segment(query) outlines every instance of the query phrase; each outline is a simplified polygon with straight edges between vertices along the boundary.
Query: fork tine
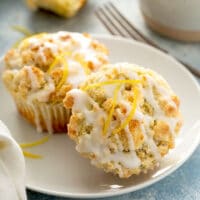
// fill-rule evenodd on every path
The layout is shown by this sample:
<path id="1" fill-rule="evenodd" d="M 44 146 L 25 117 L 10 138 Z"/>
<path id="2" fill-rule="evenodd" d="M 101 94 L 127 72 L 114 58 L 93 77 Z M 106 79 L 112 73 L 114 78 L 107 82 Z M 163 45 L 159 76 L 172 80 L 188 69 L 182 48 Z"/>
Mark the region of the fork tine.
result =
<path id="1" fill-rule="evenodd" d="M 95 13 L 98 18 L 103 24 L 109 32 L 113 35 L 118 35 L 118 32 L 117 34 L 114 28 L 114 30 L 110 27 L 109 23 L 105 20 L 101 13 L 101 11 L 100 13 L 97 9 L 95 12 Z"/>
<path id="2" fill-rule="evenodd" d="M 160 47 L 152 41 L 147 38 L 136 29 L 138 28 L 135 28 L 133 24 L 128 21 L 120 12 L 115 5 L 111 2 L 108 3 L 111 8 L 112 6 L 112 9 L 116 12 L 116 16 L 117 14 L 118 16 L 127 26 L 128 27 L 135 33 L 135 36 L 137 33 L 138 37 L 142 38 L 139 40 L 142 41 L 151 45 L 152 46 L 153 46 L 165 52 L 167 52 L 166 50 Z"/>
<path id="3" fill-rule="evenodd" d="M 132 28 L 128 25 L 127 24 L 121 16 L 117 11 L 118 10 L 114 8 L 110 2 L 106 5 L 105 6 L 106 8 L 113 17 L 117 22 L 121 28 L 125 29 L 128 34 L 134 39 L 138 40 L 139 41 L 145 42 L 145 40 L 139 35 L 134 31 L 133 32 Z"/>
<path id="4" fill-rule="evenodd" d="M 159 46 L 155 43 L 149 39 L 147 38 L 134 27 L 134 25 L 129 22 L 120 12 L 112 2 L 108 2 L 109 6 L 113 8 L 120 18 L 124 20 L 122 21 L 127 24 L 126 25 L 130 27 L 133 32 L 135 32 L 135 34 L 137 34 L 142 38 L 144 43 L 150 44 L 150 45 L 155 47 L 155 48 L 159 49 L 164 52 L 168 54 L 169 54 L 171 53 Z M 199 70 L 191 65 L 190 65 L 175 57 L 176 60 L 182 64 L 188 69 L 195 75 L 198 77 L 200 77 L 200 70 Z"/>
<path id="5" fill-rule="evenodd" d="M 101 15 L 101 19 L 104 18 L 104 23 L 106 22 L 110 29 L 112 28 L 112 30 L 116 30 L 114 31 L 118 33 L 117 34 L 124 37 L 130 37 L 128 38 L 132 37 L 128 34 L 127 33 L 125 30 L 121 29 L 121 26 L 119 26 L 119 23 L 117 23 L 114 17 L 110 14 L 105 6 L 102 6 L 100 9 L 99 7 L 98 14 Z"/>
<path id="6" fill-rule="evenodd" d="M 134 25 L 129 22 L 120 12 L 110 1 L 109 6 L 104 6 L 95 12 L 98 18 L 105 26 L 110 33 L 114 35 L 119 35 L 125 37 L 130 37 L 143 42 L 149 44 L 162 51 L 168 54 L 170 54 L 171 53 L 156 44 L 152 41 L 147 38 L 134 27 Z M 199 70 L 192 66 L 182 61 L 175 57 L 174 57 L 177 61 L 181 63 L 187 68 L 195 75 L 198 77 L 200 77 L 200 70 Z M 112 11 L 111 9 L 112 6 Z M 126 23 L 126 27 L 125 25 Z M 131 33 L 130 31 L 131 29 Z"/>

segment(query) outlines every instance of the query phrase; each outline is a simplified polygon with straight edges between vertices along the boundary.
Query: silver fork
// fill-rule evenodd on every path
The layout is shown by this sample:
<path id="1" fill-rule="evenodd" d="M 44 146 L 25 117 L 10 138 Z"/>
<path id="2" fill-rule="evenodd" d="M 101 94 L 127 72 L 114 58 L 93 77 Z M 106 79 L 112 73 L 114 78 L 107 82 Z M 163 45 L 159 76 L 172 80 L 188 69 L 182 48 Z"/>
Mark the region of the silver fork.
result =
<path id="1" fill-rule="evenodd" d="M 128 38 L 132 38 L 133 39 L 150 45 L 168 54 L 170 54 L 169 52 L 156 44 L 148 38 L 141 33 L 131 22 L 126 19 L 113 3 L 109 2 L 108 2 L 96 10 L 95 13 L 98 18 L 106 28 L 112 35 L 116 35 Z M 200 78 L 200 70 L 190 65 L 185 63 L 177 58 L 174 58 L 188 69 L 195 75 Z"/>

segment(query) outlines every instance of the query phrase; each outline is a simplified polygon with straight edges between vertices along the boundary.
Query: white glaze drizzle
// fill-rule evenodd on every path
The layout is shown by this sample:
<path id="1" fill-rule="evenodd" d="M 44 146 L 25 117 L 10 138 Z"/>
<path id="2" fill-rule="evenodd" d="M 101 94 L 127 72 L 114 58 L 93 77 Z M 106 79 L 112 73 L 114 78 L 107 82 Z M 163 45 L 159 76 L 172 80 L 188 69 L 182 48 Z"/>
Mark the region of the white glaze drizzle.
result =
<path id="1" fill-rule="evenodd" d="M 31 102 L 34 100 L 38 100 L 40 102 L 47 102 L 49 98 L 49 97 L 55 90 L 55 86 L 53 80 L 48 76 L 47 75 L 46 80 L 47 82 L 45 86 L 43 87 L 45 88 L 41 88 L 34 92 L 30 93 L 27 99 L 30 103 Z"/>
<path id="2" fill-rule="evenodd" d="M 52 133 L 53 131 L 52 125 L 51 112 L 50 114 L 51 110 L 48 105 L 46 106 L 41 106 L 40 109 L 42 113 L 43 117 L 43 119 L 45 122 L 45 123 L 48 133 Z"/>
<path id="3" fill-rule="evenodd" d="M 43 43 L 44 46 L 40 49 L 37 56 L 40 56 L 45 63 L 46 59 L 46 58 L 44 54 L 44 50 L 48 48 L 54 55 L 57 55 L 58 50 L 60 49 L 66 51 L 71 51 L 74 57 L 77 54 L 81 54 L 83 57 L 85 61 L 91 61 L 96 69 L 102 64 L 98 57 L 100 57 L 105 60 L 108 60 L 107 54 L 106 56 L 104 52 L 97 51 L 93 49 L 91 45 L 93 40 L 94 39 L 86 37 L 82 34 L 78 33 L 73 33 L 61 31 L 60 32 L 49 34 L 43 36 L 42 39 L 52 39 L 54 43 L 51 43 L 47 41 Z M 31 43 L 34 44 L 34 43 L 38 45 L 38 43 L 40 43 L 41 39 L 39 38 L 35 38 L 33 39 L 35 40 L 31 39 Z M 60 39 L 63 37 L 67 37 L 68 35 L 71 39 L 65 40 Z"/>
<path id="4" fill-rule="evenodd" d="M 38 105 L 37 107 L 33 102 L 34 100 L 38 100 L 40 102 L 47 102 L 51 93 L 55 91 L 55 86 L 52 79 L 48 76 L 46 78 L 47 84 L 43 87 L 45 88 L 40 88 L 40 83 L 39 85 L 38 79 L 33 70 L 31 66 L 25 66 L 26 71 L 27 70 L 30 82 L 31 82 L 31 87 L 33 91 L 30 93 L 27 99 L 27 102 L 28 104 L 32 109 L 34 113 L 34 119 L 36 127 L 38 132 L 42 132 L 42 128 L 40 123 L 40 115 L 42 116 L 46 127 L 49 133 L 52 133 L 53 131 L 52 125 L 51 114 L 49 108 L 44 105 L 40 106 Z"/>
<path id="5" fill-rule="evenodd" d="M 93 128 L 90 134 L 88 134 L 84 135 L 79 138 L 79 142 L 76 148 L 78 152 L 87 153 L 95 153 L 96 157 L 96 160 L 93 160 L 92 163 L 98 165 L 99 161 L 101 163 L 105 163 L 110 161 L 114 161 L 113 165 L 114 164 L 116 168 L 120 167 L 122 166 L 115 163 L 121 163 L 125 166 L 132 168 L 134 168 L 140 165 L 140 160 L 138 159 L 134 150 L 134 144 L 129 132 L 127 135 L 129 137 L 131 149 L 130 153 L 125 154 L 121 151 L 119 151 L 114 154 L 111 153 L 107 145 L 106 138 L 102 136 L 102 125 L 101 120 L 102 118 L 106 119 L 106 114 L 86 93 L 82 91 L 77 89 L 73 89 L 68 93 L 73 96 L 75 100 L 73 105 L 72 112 L 79 112 L 83 113 L 87 123 L 90 125 L 92 124 Z M 95 111 L 91 111 L 87 109 L 88 104 L 92 104 L 92 105 L 96 106 Z M 122 145 L 120 145 L 120 148 L 122 148 Z"/>
<path id="6" fill-rule="evenodd" d="M 69 78 L 71 84 L 75 87 L 80 83 L 85 80 L 87 75 L 83 68 L 78 61 L 74 58 L 77 54 L 82 56 L 85 62 L 89 61 L 93 63 L 94 71 L 99 68 L 102 64 L 102 60 L 108 60 L 108 56 L 103 52 L 95 50 L 91 45 L 94 40 L 93 38 L 87 37 L 82 34 L 78 33 L 73 33 L 61 31 L 60 32 L 47 34 L 42 34 L 38 36 L 33 36 L 24 40 L 26 42 L 22 42 L 17 50 L 19 54 L 13 61 L 13 62 L 20 57 L 21 58 L 20 53 L 22 53 L 25 47 L 27 53 L 35 48 L 38 50 L 32 50 L 35 52 L 29 52 L 33 55 L 33 60 L 40 60 L 44 63 L 47 62 L 48 57 L 45 55 L 46 49 L 55 57 L 56 57 L 64 52 L 71 52 L 72 54 L 70 57 L 66 56 L 69 68 L 69 71 L 66 82 Z M 69 37 L 69 39 L 63 39 L 63 37 Z M 19 66 L 16 63 L 15 66 Z M 22 64 L 20 64 L 20 68 L 21 66 Z"/>
<path id="7" fill-rule="evenodd" d="M 166 100 L 166 102 L 167 102 L 173 106 L 176 106 L 174 102 L 171 99 L 170 93 L 171 95 L 171 90 L 167 90 L 163 87 L 159 85 L 160 84 L 155 85 L 153 78 L 148 75 L 146 77 L 150 86 L 148 89 L 143 89 L 141 90 L 143 95 L 154 109 L 154 113 L 153 118 L 155 120 L 162 120 L 168 122 L 168 125 L 173 136 L 175 135 L 174 130 L 175 130 L 175 126 L 178 120 L 177 118 L 169 117 L 167 117 L 157 101 L 154 96 L 152 87 L 155 86 L 158 91 L 162 96 L 162 98 Z"/>
<path id="8" fill-rule="evenodd" d="M 73 87 L 77 87 L 80 83 L 84 81 L 87 76 L 86 72 L 84 71 L 84 67 L 76 60 L 74 58 L 77 54 L 82 55 L 85 62 L 89 61 L 92 62 L 94 67 L 94 71 L 100 67 L 102 63 L 102 62 L 99 58 L 99 57 L 105 60 L 109 60 L 108 59 L 107 55 L 103 52 L 98 51 L 92 48 L 91 44 L 92 44 L 93 40 L 92 38 L 84 36 L 83 34 L 77 33 L 73 33 L 61 31 L 60 32 L 48 34 L 44 34 L 40 37 L 34 37 L 34 36 L 27 39 L 26 38 L 26 42 L 30 47 L 31 50 L 34 47 L 39 47 L 39 50 L 34 52 L 33 56 L 35 56 L 35 61 L 39 58 L 41 58 L 44 63 L 47 61 L 47 57 L 45 55 L 45 50 L 49 50 L 54 56 L 58 56 L 58 52 L 71 52 L 72 54 L 70 57 L 66 55 L 67 64 L 68 62 L 69 72 L 65 82 L 69 81 L 72 85 Z M 69 39 L 62 39 L 62 37 L 69 37 Z M 52 42 L 48 42 L 51 38 Z"/>
<path id="9" fill-rule="evenodd" d="M 99 57 L 105 60 L 108 59 L 104 52 L 100 52 L 93 49 L 91 45 L 94 39 L 86 37 L 82 34 L 77 33 L 61 32 L 57 32 L 57 33 L 37 35 L 26 39 L 25 41 L 20 44 L 18 49 L 15 50 L 20 54 L 12 61 L 16 66 L 20 65 L 20 69 L 13 69 L 13 71 L 20 70 L 22 64 L 22 60 L 20 55 L 26 48 L 27 54 L 29 50 L 34 52 L 32 55 L 34 56 L 33 60 L 40 60 L 44 63 L 47 62 L 48 56 L 47 58 L 45 54 L 46 50 L 56 57 L 62 52 L 71 52 L 73 56 L 66 56 L 68 67 L 69 72 L 66 78 L 66 82 L 70 83 L 75 88 L 82 82 L 86 79 L 87 74 L 83 66 L 73 58 L 78 54 L 82 54 L 84 61 L 88 61 L 93 62 L 94 70 L 98 68 L 102 64 Z M 27 98 L 28 104 L 30 104 L 34 111 L 35 123 L 39 132 L 42 130 L 39 116 L 41 112 L 48 117 L 43 120 L 48 130 L 48 132 L 52 132 L 52 123 L 50 117 L 51 116 L 46 109 L 41 107 L 40 109 L 35 107 L 33 101 L 38 100 L 36 101 L 43 102 L 48 102 L 50 96 L 56 89 L 53 81 L 49 76 L 45 74 L 46 84 L 41 88 L 37 75 L 33 71 L 32 66 L 25 66 L 31 83 L 31 90 Z M 60 115 L 63 115 L 63 111 L 59 109 Z M 69 36 L 69 39 L 62 39 Z M 16 62 L 20 62 L 21 63 L 17 65 Z"/>
<path id="10" fill-rule="evenodd" d="M 135 168 L 140 166 L 140 161 L 136 154 L 135 150 L 134 141 L 131 133 L 128 126 L 124 128 L 129 144 L 130 153 L 124 153 L 122 145 L 118 135 L 116 133 L 115 137 L 117 141 L 118 151 L 113 154 L 109 151 L 108 142 L 106 136 L 102 136 L 102 126 L 100 120 L 102 118 L 106 119 L 106 113 L 90 98 L 86 92 L 77 89 L 73 89 L 68 93 L 74 97 L 74 104 L 72 108 L 72 113 L 82 113 L 85 118 L 86 123 L 92 125 L 93 129 L 90 134 L 83 135 L 79 137 L 79 141 L 76 148 L 78 152 L 85 153 L 93 153 L 96 155 L 96 159 L 91 162 L 96 165 L 100 163 L 114 162 L 115 168 L 117 168 L 121 174 L 122 172 L 120 163 L 128 168 Z M 153 117 L 142 113 L 139 109 L 139 104 L 137 107 L 135 114 L 134 119 L 140 121 L 140 126 L 143 134 L 145 142 L 151 150 L 156 160 L 159 161 L 161 157 L 157 147 L 150 133 L 150 124 L 152 120 L 162 120 L 168 123 L 172 134 L 174 135 L 174 130 L 176 123 L 178 119 L 176 118 L 166 116 L 155 98 L 151 88 L 154 84 L 160 93 L 167 101 L 173 105 L 169 92 L 170 92 L 168 87 L 167 90 L 163 87 L 159 85 L 155 85 L 153 79 L 149 76 L 145 75 L 148 80 L 149 86 L 148 88 L 142 88 L 142 86 L 138 86 L 139 89 L 144 98 L 149 102 L 154 109 L 155 112 Z M 121 89 L 118 95 L 118 103 L 122 104 L 126 107 L 127 111 L 125 115 L 121 113 L 119 109 L 116 110 L 121 121 L 125 120 L 131 109 L 131 105 L 129 101 L 124 100 L 121 93 L 123 89 Z M 139 79 L 137 73 L 132 70 L 124 64 L 120 64 L 117 68 L 115 64 L 115 67 L 119 70 L 125 70 L 128 75 L 130 79 Z M 113 94 L 114 87 L 105 85 L 103 87 L 107 97 L 111 97 Z M 94 105 L 99 109 L 95 109 L 95 112 L 87 109 L 88 104 Z M 108 131 L 107 136 L 110 135 L 113 128 L 109 128 Z M 110 127 L 113 127 L 113 123 L 111 120 Z"/>
<path id="11" fill-rule="evenodd" d="M 74 61 L 70 59 L 69 61 L 68 59 L 69 73 L 70 75 L 68 77 L 66 81 L 68 82 L 75 88 L 86 79 L 86 75 L 84 69 L 80 64 L 80 63 Z"/>
<path id="12" fill-rule="evenodd" d="M 36 75 L 33 71 L 31 66 L 26 66 L 24 67 L 28 73 L 29 78 L 31 83 L 31 86 L 32 90 L 35 90 L 39 88 L 40 86 L 39 81 L 38 83 L 38 79 Z"/>
<path id="13" fill-rule="evenodd" d="M 34 115 L 34 119 L 37 131 L 38 132 L 42 132 L 42 128 L 40 122 L 40 115 L 39 117 L 40 111 L 38 109 L 40 108 L 38 107 L 37 107 L 34 105 L 30 103 L 29 106 L 31 106 L 32 110 L 33 108 Z"/>

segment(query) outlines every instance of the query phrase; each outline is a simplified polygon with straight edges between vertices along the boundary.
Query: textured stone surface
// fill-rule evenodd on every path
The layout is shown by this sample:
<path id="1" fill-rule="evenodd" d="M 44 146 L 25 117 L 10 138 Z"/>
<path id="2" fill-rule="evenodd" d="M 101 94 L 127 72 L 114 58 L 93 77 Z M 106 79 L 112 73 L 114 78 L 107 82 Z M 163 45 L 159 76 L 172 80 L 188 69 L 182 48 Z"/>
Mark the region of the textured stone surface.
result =
<path id="1" fill-rule="evenodd" d="M 57 17 L 49 13 L 40 11 L 35 13 L 30 12 L 23 3 L 23 0 L 0 0 L 0 56 L 2 56 L 10 47 L 13 43 L 21 37 L 21 35 L 11 29 L 12 25 L 21 25 L 26 27 L 35 32 L 49 32 L 63 30 L 106 34 L 108 33 L 95 16 L 94 14 L 94 10 L 99 4 L 108 1 L 106 0 L 89 0 L 88 4 L 80 12 L 76 17 L 68 20 Z M 198 148 L 188 161 L 178 170 L 163 180 L 145 189 L 124 195 L 118 197 L 108 198 L 104 200 L 200 200 L 200 146 Z M 174 55 L 200 68 L 200 58 L 199 54 L 200 50 L 200 43 L 193 44 L 177 42 L 163 38 L 150 31 L 145 25 L 138 8 L 137 0 L 125 0 L 121 1 L 113 0 L 116 4 L 127 17 L 134 22 L 141 31 L 157 43 L 168 50 Z M 46 195 L 31 191 L 27 191 L 28 197 L 29 200 L 67 200 L 67 198 L 63 198 Z"/>

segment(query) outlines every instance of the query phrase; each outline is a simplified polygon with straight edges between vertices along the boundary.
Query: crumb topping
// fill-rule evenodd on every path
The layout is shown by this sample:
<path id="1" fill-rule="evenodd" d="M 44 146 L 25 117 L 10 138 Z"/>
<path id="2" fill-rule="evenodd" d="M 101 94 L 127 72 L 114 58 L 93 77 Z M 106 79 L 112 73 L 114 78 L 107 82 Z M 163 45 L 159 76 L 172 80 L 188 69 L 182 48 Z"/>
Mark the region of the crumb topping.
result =
<path id="1" fill-rule="evenodd" d="M 66 108 L 72 108 L 72 116 L 68 128 L 70 137 L 77 142 L 76 150 L 85 155 L 91 159 L 93 164 L 99 167 L 103 168 L 107 171 L 111 171 L 117 174 L 121 177 L 127 177 L 133 174 L 145 171 L 156 166 L 159 162 L 161 157 L 168 153 L 169 149 L 174 148 L 174 139 L 181 125 L 181 119 L 179 109 L 179 100 L 167 83 L 161 76 L 151 70 L 125 63 L 119 64 L 107 65 L 100 69 L 98 72 L 91 74 L 79 89 L 74 89 L 68 92 L 64 100 L 64 104 Z"/>
<path id="2" fill-rule="evenodd" d="M 61 101 L 64 96 L 66 91 L 70 88 L 77 87 L 81 82 L 85 80 L 87 75 L 95 71 L 103 64 L 108 63 L 108 51 L 104 45 L 89 36 L 91 35 L 85 34 L 62 32 L 48 34 L 44 33 L 38 34 L 24 39 L 17 47 L 10 50 L 6 55 L 4 60 L 5 60 L 6 69 L 3 74 L 3 78 L 6 85 L 11 92 L 18 93 L 25 98 L 29 98 L 30 97 L 36 101 L 48 102 Z"/>

